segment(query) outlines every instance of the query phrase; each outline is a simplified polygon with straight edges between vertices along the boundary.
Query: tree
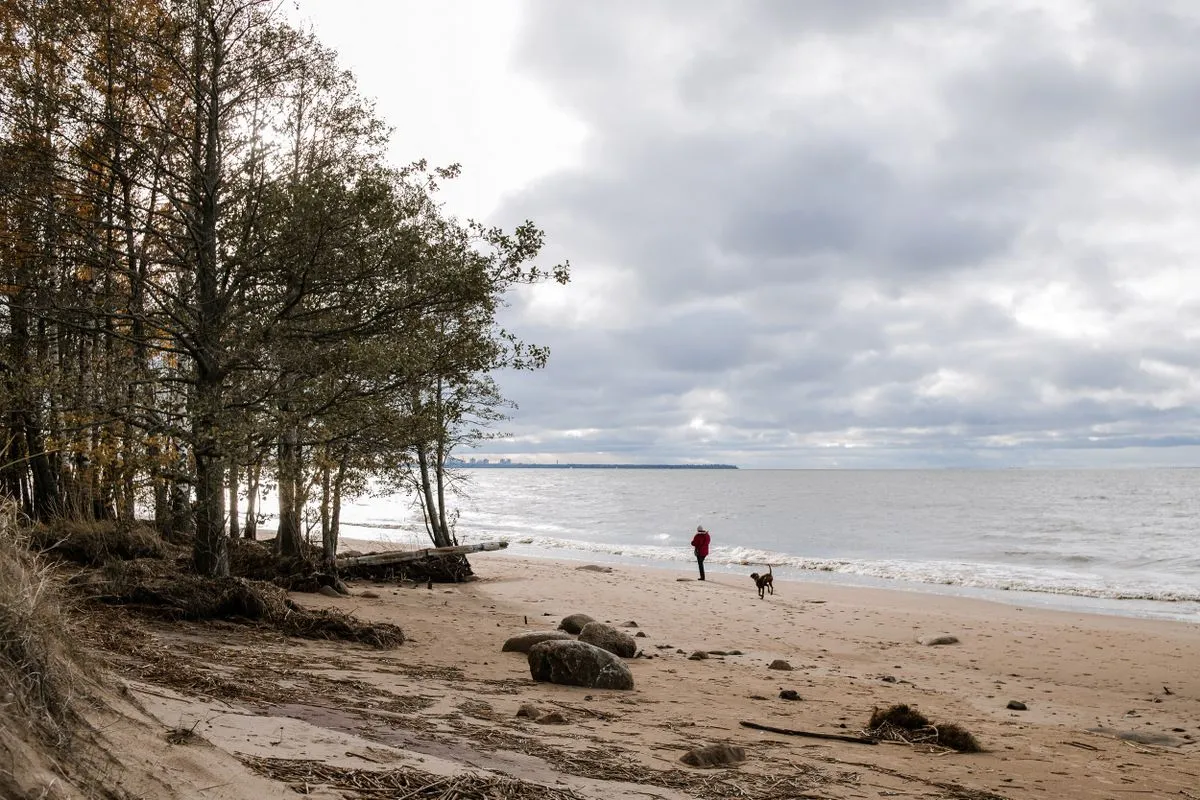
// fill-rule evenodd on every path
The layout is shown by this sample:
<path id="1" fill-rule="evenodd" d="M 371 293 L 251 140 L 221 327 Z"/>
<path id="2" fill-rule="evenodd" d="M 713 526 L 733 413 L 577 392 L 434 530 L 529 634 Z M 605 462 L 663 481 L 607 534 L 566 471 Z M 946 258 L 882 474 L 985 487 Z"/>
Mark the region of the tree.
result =
<path id="1" fill-rule="evenodd" d="M 436 201 L 439 182 L 456 177 L 459 168 L 390 167 L 383 157 L 388 132 L 331 53 L 312 36 L 281 21 L 271 0 L 0 0 L 0 493 L 19 499 L 30 516 L 131 519 L 141 499 L 150 500 L 163 535 L 194 535 L 193 560 L 199 574 L 219 576 L 228 573 L 228 537 L 238 535 L 239 485 L 244 476 L 250 491 L 244 535 L 253 536 L 260 475 L 280 486 L 280 552 L 299 554 L 304 510 L 319 496 L 324 547 L 332 559 L 343 498 L 365 490 L 376 477 L 414 469 L 439 542 L 452 539 L 445 466 L 451 448 L 476 440 L 505 407 L 489 374 L 499 367 L 544 364 L 545 351 L 525 345 L 496 326 L 496 312 L 511 286 L 568 274 L 530 267 L 542 246 L 541 232 L 529 224 L 509 233 L 446 217 Z"/>

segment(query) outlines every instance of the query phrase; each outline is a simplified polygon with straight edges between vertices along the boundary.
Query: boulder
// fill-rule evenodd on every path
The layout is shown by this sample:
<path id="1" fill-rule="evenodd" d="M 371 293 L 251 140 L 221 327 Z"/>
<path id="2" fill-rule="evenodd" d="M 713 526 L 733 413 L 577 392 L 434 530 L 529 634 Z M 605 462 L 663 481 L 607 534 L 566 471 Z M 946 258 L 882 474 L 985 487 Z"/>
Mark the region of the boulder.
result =
<path id="1" fill-rule="evenodd" d="M 610 625 L 598 622 L 590 622 L 583 627 L 579 634 L 579 641 L 588 642 L 624 658 L 630 658 L 635 655 L 637 648 L 634 638 Z"/>
<path id="2" fill-rule="evenodd" d="M 506 640 L 502 647 L 502 652 L 515 652 L 528 653 L 533 646 L 545 641 L 558 640 L 572 640 L 572 636 L 562 631 L 530 631 L 515 635 Z"/>
<path id="3" fill-rule="evenodd" d="M 587 642 L 568 640 L 550 640 L 534 645 L 529 652 L 528 660 L 532 678 L 537 681 L 602 689 L 632 689 L 634 685 L 632 673 L 623 661 L 612 653 Z"/>
<path id="4" fill-rule="evenodd" d="M 573 614 L 566 617 L 560 622 L 559 629 L 571 634 L 579 634 L 583 627 L 587 624 L 595 621 L 593 618 L 585 614 Z"/>
<path id="5" fill-rule="evenodd" d="M 780 659 L 776 659 L 769 664 L 768 669 L 776 670 L 791 671 L 793 668 L 788 661 Z"/>

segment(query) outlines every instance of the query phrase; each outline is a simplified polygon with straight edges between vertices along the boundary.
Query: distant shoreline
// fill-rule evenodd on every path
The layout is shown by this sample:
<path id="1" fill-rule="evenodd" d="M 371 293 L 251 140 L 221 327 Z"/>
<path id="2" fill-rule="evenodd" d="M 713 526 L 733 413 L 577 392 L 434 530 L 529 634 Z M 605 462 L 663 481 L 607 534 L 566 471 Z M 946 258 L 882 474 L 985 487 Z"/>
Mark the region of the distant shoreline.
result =
<path id="1" fill-rule="evenodd" d="M 481 469 L 616 469 L 691 470 L 737 470 L 737 465 L 722 464 L 679 465 L 675 464 L 605 464 L 583 463 L 535 463 L 451 462 L 446 465 L 452 468 Z"/>

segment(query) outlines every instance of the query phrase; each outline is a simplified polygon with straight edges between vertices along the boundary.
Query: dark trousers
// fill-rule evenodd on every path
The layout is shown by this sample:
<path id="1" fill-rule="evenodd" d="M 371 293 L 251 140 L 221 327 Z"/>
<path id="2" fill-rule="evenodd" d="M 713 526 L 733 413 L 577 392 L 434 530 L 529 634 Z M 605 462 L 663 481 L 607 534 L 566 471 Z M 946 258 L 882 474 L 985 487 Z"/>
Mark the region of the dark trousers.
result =
<path id="1" fill-rule="evenodd" d="M 706 556 L 696 553 L 696 557 L 699 569 L 700 580 L 705 580 L 704 561 Z"/>

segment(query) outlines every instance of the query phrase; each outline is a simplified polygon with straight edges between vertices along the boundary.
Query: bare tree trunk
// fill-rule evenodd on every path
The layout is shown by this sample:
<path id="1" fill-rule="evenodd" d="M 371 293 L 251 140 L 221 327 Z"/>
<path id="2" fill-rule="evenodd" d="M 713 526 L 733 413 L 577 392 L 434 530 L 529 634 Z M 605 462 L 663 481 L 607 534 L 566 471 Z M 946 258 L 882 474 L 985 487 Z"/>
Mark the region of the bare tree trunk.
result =
<path id="1" fill-rule="evenodd" d="M 327 458 L 321 467 L 321 488 L 320 515 L 322 542 L 322 550 L 323 560 L 332 567 L 333 557 L 336 553 L 336 544 L 331 549 L 331 472 Z"/>
<path id="2" fill-rule="evenodd" d="M 24 431 L 25 449 L 28 454 L 32 476 L 31 499 L 31 518 L 41 521 L 47 521 L 62 511 L 58 485 L 42 438 L 41 425 L 28 413 L 22 413 L 22 418 Z"/>
<path id="3" fill-rule="evenodd" d="M 169 487 L 169 500 L 164 537 L 188 537 L 194 532 L 194 515 L 191 508 L 189 487 L 185 483 L 178 481 L 172 481 Z"/>
<path id="4" fill-rule="evenodd" d="M 336 554 L 340 537 L 340 521 L 342 498 L 348 459 L 344 456 L 339 463 L 338 470 L 333 483 L 333 494 L 330 533 L 329 539 L 325 544 L 328 559 L 336 561 Z"/>
<path id="5" fill-rule="evenodd" d="M 153 488 L 154 504 L 153 510 L 155 527 L 162 536 L 169 536 L 172 532 L 171 520 L 172 514 L 168 482 L 158 465 L 158 461 L 161 451 L 155 443 L 147 448 L 148 457 L 152 465 L 151 470 L 151 480 Z"/>
<path id="6" fill-rule="evenodd" d="M 229 536 L 232 541 L 240 537 L 239 497 L 240 489 L 240 480 L 238 464 L 232 462 L 229 466 L 229 502 L 228 506 L 229 510 L 228 516 L 229 520 Z"/>
<path id="7" fill-rule="evenodd" d="M 225 503 L 225 489 L 226 465 L 215 433 L 221 400 L 220 385 L 201 368 L 196 387 L 197 398 L 193 434 L 196 445 L 194 455 L 196 478 L 195 537 L 193 543 L 193 560 L 198 575 L 211 577 L 225 577 L 229 575 L 229 555 L 226 534 Z"/>
<path id="8" fill-rule="evenodd" d="M 262 465 L 261 461 L 256 461 L 251 468 L 248 484 L 247 506 L 243 533 L 244 539 L 255 540 L 257 532 L 257 504 Z"/>
<path id="9" fill-rule="evenodd" d="M 300 514 L 301 491 L 300 486 L 300 455 L 299 432 L 295 424 L 288 424 L 280 436 L 278 448 L 279 523 L 276 547 L 279 553 L 286 556 L 298 556 L 302 554 L 302 538 Z"/>
<path id="10" fill-rule="evenodd" d="M 430 474 L 429 456 L 423 444 L 417 447 L 420 484 L 428 532 L 435 547 L 442 547 L 453 546 L 448 532 L 442 525 L 442 518 L 433 493 L 433 479 Z"/>

